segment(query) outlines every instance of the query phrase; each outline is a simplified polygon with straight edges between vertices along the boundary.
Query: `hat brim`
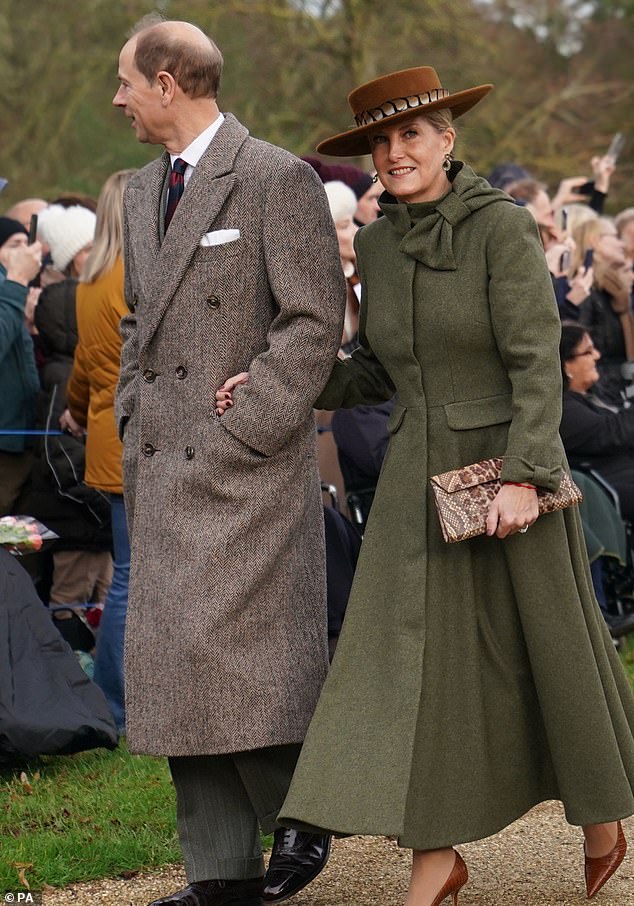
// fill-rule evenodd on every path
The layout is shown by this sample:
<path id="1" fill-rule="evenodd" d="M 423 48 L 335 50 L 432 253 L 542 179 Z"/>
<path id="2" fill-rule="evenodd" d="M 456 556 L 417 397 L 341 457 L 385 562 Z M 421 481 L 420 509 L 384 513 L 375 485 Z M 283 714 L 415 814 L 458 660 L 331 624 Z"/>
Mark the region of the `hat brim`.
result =
<path id="1" fill-rule="evenodd" d="M 377 122 L 355 128 L 328 138 L 319 143 L 316 150 L 321 154 L 340 157 L 363 156 L 371 153 L 368 137 L 370 133 L 379 130 L 383 127 L 407 118 L 427 113 L 434 110 L 445 109 L 451 109 L 454 119 L 467 112 L 488 94 L 493 89 L 493 84 L 486 84 L 454 93 L 446 97 L 420 107 L 408 109 L 385 118 Z"/>

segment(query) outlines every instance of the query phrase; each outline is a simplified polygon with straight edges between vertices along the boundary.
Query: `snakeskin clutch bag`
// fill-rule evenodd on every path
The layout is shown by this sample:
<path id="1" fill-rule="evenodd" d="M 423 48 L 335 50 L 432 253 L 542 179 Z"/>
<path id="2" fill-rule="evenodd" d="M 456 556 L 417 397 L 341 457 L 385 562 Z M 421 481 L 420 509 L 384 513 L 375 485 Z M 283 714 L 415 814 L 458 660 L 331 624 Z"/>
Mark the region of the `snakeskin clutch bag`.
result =
<path id="1" fill-rule="evenodd" d="M 493 458 L 433 476 L 430 480 L 445 542 L 451 543 L 468 539 L 485 533 L 489 505 L 501 488 L 500 476 L 503 462 L 501 458 Z M 559 490 L 554 492 L 537 488 L 539 514 L 541 515 L 576 505 L 582 500 L 582 493 L 568 474 L 563 472 Z"/>

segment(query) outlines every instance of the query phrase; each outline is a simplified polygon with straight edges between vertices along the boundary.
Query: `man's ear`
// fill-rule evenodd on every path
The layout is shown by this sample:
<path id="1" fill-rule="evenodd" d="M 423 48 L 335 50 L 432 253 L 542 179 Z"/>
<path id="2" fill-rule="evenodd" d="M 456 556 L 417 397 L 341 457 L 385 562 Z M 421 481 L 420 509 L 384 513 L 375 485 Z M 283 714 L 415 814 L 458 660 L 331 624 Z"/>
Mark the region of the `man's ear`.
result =
<path id="1" fill-rule="evenodd" d="M 157 75 L 156 80 L 161 92 L 162 100 L 164 104 L 169 104 L 174 96 L 176 88 L 176 83 L 174 78 L 168 71 L 160 71 Z"/>

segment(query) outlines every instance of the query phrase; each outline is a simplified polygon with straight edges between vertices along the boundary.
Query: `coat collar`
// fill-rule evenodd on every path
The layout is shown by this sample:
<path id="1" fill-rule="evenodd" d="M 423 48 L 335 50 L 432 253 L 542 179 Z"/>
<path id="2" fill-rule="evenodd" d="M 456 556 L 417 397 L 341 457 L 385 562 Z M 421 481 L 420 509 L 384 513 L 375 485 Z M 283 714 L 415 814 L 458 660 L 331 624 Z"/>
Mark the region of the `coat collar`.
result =
<path id="1" fill-rule="evenodd" d="M 400 204 L 386 192 L 380 199 L 380 207 L 398 234 L 403 237 L 399 247 L 402 252 L 430 268 L 443 271 L 456 270 L 457 266 L 453 248 L 453 229 L 475 211 L 494 202 L 510 200 L 507 195 L 499 190 L 491 188 L 488 183 L 460 161 L 453 161 L 449 176 L 452 183 L 451 189 L 440 199 L 424 203 Z"/>
<path id="2" fill-rule="evenodd" d="M 130 181 L 127 191 L 127 214 L 133 258 L 141 267 L 144 286 L 144 297 L 152 301 L 145 320 L 141 350 L 148 344 L 184 276 L 203 235 L 208 232 L 223 206 L 237 179 L 233 169 L 235 159 L 249 133 L 232 114 L 226 114 L 224 122 L 195 168 L 166 233 L 163 237 L 163 191 L 171 160 L 167 152 L 146 167 Z"/>

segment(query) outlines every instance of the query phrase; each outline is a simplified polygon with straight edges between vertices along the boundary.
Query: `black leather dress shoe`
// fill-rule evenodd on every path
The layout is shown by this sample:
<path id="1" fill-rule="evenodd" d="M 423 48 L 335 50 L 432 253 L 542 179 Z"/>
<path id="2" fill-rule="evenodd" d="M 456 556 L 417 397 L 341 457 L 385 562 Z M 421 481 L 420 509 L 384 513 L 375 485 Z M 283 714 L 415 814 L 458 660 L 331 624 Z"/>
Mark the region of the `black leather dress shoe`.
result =
<path id="1" fill-rule="evenodd" d="M 310 883 L 326 865 L 330 853 L 331 835 L 317 835 L 280 827 L 274 834 L 274 843 L 267 871 L 264 878 L 263 900 L 265 904 L 281 902 L 291 897 Z"/>
<path id="2" fill-rule="evenodd" d="M 170 895 L 152 902 L 149 906 L 263 906 L 262 894 L 263 882 L 262 878 L 243 880 L 210 880 L 194 882 L 185 888 Z"/>

